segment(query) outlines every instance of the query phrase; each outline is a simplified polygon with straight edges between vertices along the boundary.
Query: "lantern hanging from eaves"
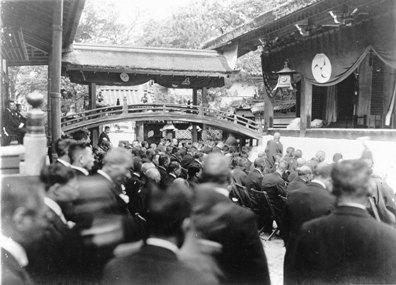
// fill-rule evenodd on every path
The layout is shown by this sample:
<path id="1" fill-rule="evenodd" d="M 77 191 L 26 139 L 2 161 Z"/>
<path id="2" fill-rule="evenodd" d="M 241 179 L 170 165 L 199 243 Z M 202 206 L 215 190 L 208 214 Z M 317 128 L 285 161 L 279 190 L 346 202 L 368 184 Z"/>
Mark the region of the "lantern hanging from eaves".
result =
<path id="1" fill-rule="evenodd" d="M 292 83 L 292 78 L 294 73 L 296 73 L 296 71 L 289 68 L 288 65 L 288 61 L 285 61 L 283 69 L 275 73 L 278 74 L 278 81 L 273 91 L 275 91 L 279 88 L 283 89 L 294 90 Z"/>

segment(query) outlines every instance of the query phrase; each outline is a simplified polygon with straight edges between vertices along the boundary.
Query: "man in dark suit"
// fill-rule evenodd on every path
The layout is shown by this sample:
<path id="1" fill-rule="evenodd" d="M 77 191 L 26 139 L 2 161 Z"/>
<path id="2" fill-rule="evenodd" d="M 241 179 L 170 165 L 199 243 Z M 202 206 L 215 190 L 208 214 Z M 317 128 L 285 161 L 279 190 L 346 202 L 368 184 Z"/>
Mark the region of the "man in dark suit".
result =
<path id="1" fill-rule="evenodd" d="M 299 189 L 305 187 L 312 177 L 312 171 L 310 167 L 304 165 L 304 166 L 301 167 L 297 169 L 297 175 L 287 186 L 287 192 L 289 196 L 291 192 Z"/>
<path id="2" fill-rule="evenodd" d="M 199 272 L 188 267 L 177 258 L 178 248 L 182 245 L 184 238 L 183 224 L 189 216 L 191 209 L 191 204 L 186 193 L 180 189 L 173 187 L 164 191 L 158 190 L 153 190 L 149 202 L 149 215 L 148 224 L 150 235 L 145 244 L 136 253 L 132 254 L 112 260 L 105 268 L 102 284 L 109 284 L 113 285 L 120 284 L 167 284 L 171 285 L 178 284 L 210 284 L 205 282 L 204 277 Z"/>
<path id="3" fill-rule="evenodd" d="M 28 269 L 35 281 L 40 284 L 51 284 L 56 283 L 62 280 L 74 283 L 71 278 L 77 275 L 81 260 L 82 246 L 82 240 L 76 231 L 73 231 L 74 223 L 66 220 L 65 213 L 69 212 L 73 201 L 78 197 L 77 182 L 73 170 L 62 165 L 53 164 L 41 170 L 40 179 L 45 185 L 46 194 L 44 201 L 47 207 L 47 216 L 48 225 L 43 236 L 28 253 L 30 262 Z"/>
<path id="4" fill-rule="evenodd" d="M 394 284 L 396 279 L 396 230 L 382 223 L 378 222 L 369 215 L 365 207 L 369 193 L 369 189 L 372 185 L 370 179 L 370 170 L 367 164 L 362 160 L 351 160 L 338 163 L 334 165 L 331 175 L 333 183 L 333 193 L 337 198 L 337 207 L 332 214 L 305 223 L 302 228 L 292 249 L 290 268 L 287 283 L 293 284 Z"/>
<path id="5" fill-rule="evenodd" d="M 70 158 L 68 154 L 69 152 L 69 146 L 75 141 L 70 138 L 59 138 L 55 143 L 55 150 L 57 154 L 58 157 L 57 160 L 53 163 L 69 168 L 71 167 L 70 161 Z"/>
<path id="6" fill-rule="evenodd" d="M 129 200 L 123 188 L 123 184 L 126 178 L 130 178 L 130 170 L 132 166 L 132 154 L 127 150 L 123 148 L 114 148 L 107 153 L 104 159 L 104 164 L 102 169 L 98 171 L 96 175 L 79 177 L 79 197 L 74 203 L 76 223 L 87 244 L 85 257 L 90 261 L 86 262 L 87 270 L 90 270 L 91 276 L 98 277 L 104 265 L 112 256 L 114 248 L 122 242 L 126 242 L 140 240 L 144 234 L 140 225 L 131 214 L 128 207 Z"/>
<path id="7" fill-rule="evenodd" d="M 277 223 L 278 228 L 283 236 L 283 226 L 284 222 L 282 218 L 283 210 L 284 212 L 285 203 L 282 197 L 285 198 L 287 197 L 286 184 L 282 177 L 283 173 L 286 171 L 288 164 L 284 161 L 280 161 L 276 168 L 276 172 L 264 174 L 262 181 L 261 190 L 267 192 L 269 200 L 274 210 L 275 214 L 275 219 Z M 270 219 L 266 222 L 270 223 L 265 227 L 267 228 L 272 225 L 272 221 Z"/>
<path id="8" fill-rule="evenodd" d="M 262 181 L 266 163 L 265 158 L 261 157 L 254 160 L 254 168 L 248 175 L 246 181 L 246 186 L 247 190 L 253 189 L 259 191 L 261 190 Z"/>
<path id="9" fill-rule="evenodd" d="M 71 143 L 68 150 L 68 154 L 70 159 L 71 167 L 74 171 L 77 176 L 88 176 L 89 172 L 92 168 L 94 164 L 94 159 L 92 149 L 89 145 L 84 142 L 76 142 Z"/>
<path id="10" fill-rule="evenodd" d="M 336 201 L 335 196 L 330 193 L 331 181 L 331 165 L 324 163 L 319 163 L 314 170 L 314 179 L 303 187 L 288 193 L 288 198 L 286 202 L 286 208 L 284 214 L 285 227 L 284 238 L 286 244 L 294 240 L 303 223 L 328 214 L 334 209 Z M 288 251 L 286 254 L 286 260 L 288 256 Z"/>
<path id="11" fill-rule="evenodd" d="M 181 175 L 182 168 L 181 167 L 180 163 L 176 161 L 171 161 L 168 166 L 168 173 L 167 177 L 164 181 L 164 186 L 168 186 L 177 178 Z"/>
<path id="12" fill-rule="evenodd" d="M 167 169 L 170 162 L 170 158 L 169 157 L 167 154 L 161 154 L 158 159 L 158 171 L 159 171 L 161 176 L 161 180 L 160 184 L 163 185 L 165 185 L 168 178 L 168 174 Z"/>
<path id="13" fill-rule="evenodd" d="M 19 144 L 23 144 L 23 138 L 26 131 L 25 121 L 20 120 L 17 113 L 16 108 L 15 102 L 11 100 L 9 100 L 3 114 L 3 126 L 4 126 L 3 130 L 5 138 L 7 139 L 6 144 L 8 144 L 11 142 L 10 139 L 11 136 L 16 136 Z"/>
<path id="14" fill-rule="evenodd" d="M 212 153 L 207 156 L 204 161 L 202 178 L 205 183 L 196 187 L 193 209 L 192 219 L 193 225 L 200 237 L 221 244 L 222 248 L 221 252 L 215 256 L 217 262 L 225 277 L 222 281 L 225 284 L 269 284 L 270 282 L 266 257 L 259 237 L 254 215 L 251 211 L 234 204 L 228 197 L 229 193 L 227 186 L 230 177 L 230 172 L 228 159 L 219 153 Z"/>
<path id="15" fill-rule="evenodd" d="M 266 150 L 266 154 L 269 159 L 269 160 L 271 163 L 271 167 L 275 164 L 276 158 L 274 158 L 278 155 L 280 155 L 281 158 L 283 155 L 283 146 L 281 142 L 280 141 L 280 137 L 281 137 L 279 132 L 275 132 L 273 136 L 273 139 L 268 141 L 267 143 Z"/>
<path id="16" fill-rule="evenodd" d="M 5 285 L 26 284 L 33 284 L 31 279 L 25 268 L 29 261 L 27 257 L 26 250 L 36 242 L 41 239 L 47 225 L 45 217 L 46 212 L 43 200 L 43 186 L 36 181 L 30 181 L 20 177 L 12 179 L 2 178 L 1 205 L 1 220 L 2 224 L 0 237 L 1 255 L 1 284 Z"/>
<path id="17" fill-rule="evenodd" d="M 246 186 L 247 180 L 247 175 L 246 171 L 249 165 L 249 162 L 247 158 L 242 158 L 240 159 L 239 159 L 238 163 L 232 171 L 231 175 L 232 177 L 233 182 L 243 186 Z"/>
<path id="18" fill-rule="evenodd" d="M 140 157 L 133 157 L 133 168 L 131 172 L 131 178 L 126 180 L 125 187 L 126 194 L 129 198 L 129 209 L 132 214 L 143 214 L 145 211 L 142 198 L 141 189 L 144 184 L 144 180 L 141 173 L 142 161 Z"/>

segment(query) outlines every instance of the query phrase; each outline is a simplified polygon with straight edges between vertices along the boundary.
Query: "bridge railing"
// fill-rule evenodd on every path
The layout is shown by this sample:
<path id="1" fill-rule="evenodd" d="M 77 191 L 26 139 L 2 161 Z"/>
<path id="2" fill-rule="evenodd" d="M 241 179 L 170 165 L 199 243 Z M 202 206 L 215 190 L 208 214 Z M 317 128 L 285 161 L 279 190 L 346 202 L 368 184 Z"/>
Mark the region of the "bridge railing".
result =
<path id="1" fill-rule="evenodd" d="M 150 112 L 161 113 L 178 113 L 189 114 L 204 118 L 222 120 L 234 123 L 234 124 L 258 131 L 260 127 L 257 122 L 235 114 L 228 114 L 227 112 L 205 108 L 201 106 L 170 104 L 140 104 L 128 105 L 124 104 L 123 106 L 115 106 L 98 108 L 67 116 L 62 118 L 62 127 L 73 124 L 93 119 L 110 117 L 115 116 L 127 116 L 132 113 Z"/>

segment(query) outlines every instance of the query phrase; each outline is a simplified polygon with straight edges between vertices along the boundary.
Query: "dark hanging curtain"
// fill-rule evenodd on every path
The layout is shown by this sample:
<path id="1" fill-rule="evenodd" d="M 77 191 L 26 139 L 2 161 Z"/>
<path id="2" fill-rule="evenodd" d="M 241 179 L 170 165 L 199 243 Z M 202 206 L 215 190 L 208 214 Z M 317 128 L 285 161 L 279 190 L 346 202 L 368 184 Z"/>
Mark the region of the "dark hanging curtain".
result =
<path id="1" fill-rule="evenodd" d="M 356 115 L 359 117 L 365 116 L 370 114 L 371 106 L 372 83 L 372 64 L 370 64 L 371 59 L 371 55 L 367 55 L 359 67 L 359 95 Z"/>
<path id="2" fill-rule="evenodd" d="M 270 74 L 281 69 L 285 60 L 289 60 L 289 66 L 300 73 L 307 80 L 313 84 L 319 86 L 332 86 L 346 79 L 363 61 L 370 52 L 376 54 L 385 64 L 396 70 L 396 1 L 388 1 L 389 10 L 386 14 L 353 27 L 344 27 L 338 30 L 333 30 L 316 37 L 304 40 L 303 41 L 276 51 L 262 55 L 262 63 L 263 73 Z M 330 60 L 332 67 L 332 72 L 330 80 L 323 84 L 316 82 L 312 74 L 311 68 L 312 60 L 317 53 L 324 53 Z"/>
<path id="3" fill-rule="evenodd" d="M 326 119 L 327 123 L 337 122 L 337 89 L 335 85 L 331 86 L 330 85 L 327 89 L 326 104 Z"/>

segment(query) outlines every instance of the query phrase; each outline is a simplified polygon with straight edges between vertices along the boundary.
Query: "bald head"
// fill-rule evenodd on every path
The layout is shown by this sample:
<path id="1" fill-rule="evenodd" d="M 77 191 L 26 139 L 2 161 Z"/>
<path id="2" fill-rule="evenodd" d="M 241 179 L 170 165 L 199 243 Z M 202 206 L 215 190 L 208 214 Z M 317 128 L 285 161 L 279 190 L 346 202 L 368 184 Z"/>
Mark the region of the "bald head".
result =
<path id="1" fill-rule="evenodd" d="M 264 157 L 257 157 L 259 158 L 255 159 L 254 163 L 254 167 L 257 168 L 258 168 L 262 171 L 264 171 L 265 167 L 266 164 L 265 159 Z"/>
<path id="2" fill-rule="evenodd" d="M 295 149 L 294 156 L 296 159 L 301 158 L 302 158 L 302 150 L 298 149 L 296 151 Z"/>
<path id="3" fill-rule="evenodd" d="M 262 151 L 258 152 L 258 156 L 257 154 L 258 158 L 263 157 L 265 157 L 265 151 Z"/>
<path id="4" fill-rule="evenodd" d="M 324 151 L 320 150 L 316 153 L 315 157 L 319 163 L 323 162 L 325 160 L 326 156 Z"/>
<path id="5" fill-rule="evenodd" d="M 305 165 L 303 165 L 303 166 L 297 169 L 298 176 L 300 176 L 303 180 L 307 182 L 311 180 L 312 178 L 312 172 L 311 168 Z"/>
<path id="6" fill-rule="evenodd" d="M 313 170 L 313 174 L 315 178 L 319 178 L 326 179 L 330 178 L 332 167 L 330 164 L 322 162 L 316 165 Z"/>
<path id="7" fill-rule="evenodd" d="M 127 163 L 132 163 L 133 158 L 131 152 L 130 152 L 124 148 L 118 147 L 109 151 L 106 155 L 104 159 L 104 165 L 120 164 Z"/>
<path id="8" fill-rule="evenodd" d="M 109 151 L 106 155 L 104 159 L 104 164 L 102 170 L 110 176 L 114 182 L 120 182 L 124 181 L 128 177 L 130 177 L 130 171 L 133 165 L 133 158 L 131 152 L 130 152 L 124 148 L 117 147 Z"/>
<path id="9" fill-rule="evenodd" d="M 216 183 L 223 184 L 227 182 L 230 174 L 230 169 L 229 160 L 225 156 L 220 153 L 211 153 L 207 156 L 206 156 L 203 162 L 203 172 L 202 176 L 204 182 L 212 182 Z"/>
<path id="10" fill-rule="evenodd" d="M 287 161 L 283 160 L 280 160 L 276 168 L 277 171 L 281 173 L 283 173 L 287 170 L 288 166 L 288 165 Z"/>
<path id="11" fill-rule="evenodd" d="M 148 162 L 146 162 L 142 164 L 141 169 L 141 173 L 145 174 L 147 170 L 152 169 L 150 168 L 155 168 L 157 167 L 153 164 L 155 163 Z"/>
<path id="12" fill-rule="evenodd" d="M 275 132 L 273 136 L 274 141 L 279 141 L 281 136 L 279 132 Z"/>
<path id="13" fill-rule="evenodd" d="M 299 158 L 296 160 L 297 166 L 297 168 L 301 167 L 306 164 L 306 160 L 303 158 Z"/>
<path id="14" fill-rule="evenodd" d="M 155 168 L 151 168 L 144 172 L 144 174 L 148 180 L 149 180 L 155 183 L 159 183 L 161 179 L 161 176 L 158 170 L 154 167 Z"/>

